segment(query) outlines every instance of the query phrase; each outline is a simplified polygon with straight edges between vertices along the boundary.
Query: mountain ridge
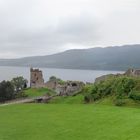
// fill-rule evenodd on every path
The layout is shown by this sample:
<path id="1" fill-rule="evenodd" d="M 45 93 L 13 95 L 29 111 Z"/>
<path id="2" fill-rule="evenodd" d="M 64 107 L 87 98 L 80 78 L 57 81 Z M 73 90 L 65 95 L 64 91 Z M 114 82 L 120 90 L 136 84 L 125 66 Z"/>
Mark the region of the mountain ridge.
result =
<path id="1" fill-rule="evenodd" d="M 109 47 L 104 48 L 100 47 L 85 49 L 74 49 L 50 55 L 40 56 L 34 56 L 21 58 L 13 59 L 0 59 L 0 66 L 20 66 L 39 67 L 57 68 L 74 69 L 82 69 L 101 70 L 126 70 L 131 67 L 136 68 L 140 68 L 140 61 L 139 63 L 140 57 L 140 44 L 137 44 L 133 45 L 129 45 Z"/>

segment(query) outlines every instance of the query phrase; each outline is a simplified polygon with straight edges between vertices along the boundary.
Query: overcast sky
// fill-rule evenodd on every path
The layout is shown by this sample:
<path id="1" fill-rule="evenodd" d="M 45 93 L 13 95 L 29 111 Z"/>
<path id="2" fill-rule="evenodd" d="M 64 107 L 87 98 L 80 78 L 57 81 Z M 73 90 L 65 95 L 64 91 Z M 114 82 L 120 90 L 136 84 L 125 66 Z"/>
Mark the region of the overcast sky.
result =
<path id="1" fill-rule="evenodd" d="M 100 46 L 104 47 L 107 46 L 129 44 L 140 44 L 140 0 L 0 0 L 0 58 L 12 58 L 28 56 L 43 55 L 51 54 L 62 51 L 70 49 L 81 48 L 90 48 Z"/>

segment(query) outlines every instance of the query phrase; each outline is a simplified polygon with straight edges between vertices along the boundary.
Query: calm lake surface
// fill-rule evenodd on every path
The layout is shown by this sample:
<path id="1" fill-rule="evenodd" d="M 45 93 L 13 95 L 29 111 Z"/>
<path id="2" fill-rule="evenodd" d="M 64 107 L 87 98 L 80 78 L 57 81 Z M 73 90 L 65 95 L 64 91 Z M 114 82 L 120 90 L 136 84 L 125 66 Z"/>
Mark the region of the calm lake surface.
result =
<path id="1" fill-rule="evenodd" d="M 41 68 L 39 69 L 43 71 L 43 75 L 46 82 L 48 80 L 50 76 L 55 76 L 64 80 L 74 80 L 86 82 L 94 82 L 95 78 L 99 77 L 100 76 L 108 74 L 112 74 L 123 73 L 122 71 L 109 71 L 93 70 L 83 70 L 67 69 L 62 69 L 46 68 Z M 2 67 L 4 66 L 0 67 L 0 81 L 5 80 L 11 80 L 13 77 L 22 76 L 27 79 L 28 79 L 29 82 L 30 76 L 30 68 L 28 67 Z"/>

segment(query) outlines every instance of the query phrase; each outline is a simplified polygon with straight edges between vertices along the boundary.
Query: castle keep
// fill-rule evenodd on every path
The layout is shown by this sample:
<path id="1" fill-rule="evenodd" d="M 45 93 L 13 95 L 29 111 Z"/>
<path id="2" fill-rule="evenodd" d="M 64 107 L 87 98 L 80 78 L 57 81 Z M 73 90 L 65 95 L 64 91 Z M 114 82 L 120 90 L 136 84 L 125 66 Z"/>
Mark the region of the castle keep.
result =
<path id="1" fill-rule="evenodd" d="M 44 87 L 44 81 L 42 71 L 38 69 L 35 69 L 31 68 L 30 71 L 30 87 L 35 88 Z"/>

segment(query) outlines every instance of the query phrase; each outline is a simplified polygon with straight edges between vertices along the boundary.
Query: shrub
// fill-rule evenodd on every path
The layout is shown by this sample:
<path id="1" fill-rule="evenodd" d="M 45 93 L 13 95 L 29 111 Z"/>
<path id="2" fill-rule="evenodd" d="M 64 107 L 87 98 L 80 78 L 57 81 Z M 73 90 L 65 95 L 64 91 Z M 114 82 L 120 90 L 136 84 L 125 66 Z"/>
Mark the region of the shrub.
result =
<path id="1" fill-rule="evenodd" d="M 115 101 L 115 105 L 118 106 L 123 106 L 125 104 L 125 100 L 123 99 L 116 99 Z"/>
<path id="2" fill-rule="evenodd" d="M 113 86 L 114 93 L 119 96 L 128 96 L 131 91 L 132 91 L 136 84 L 136 82 L 134 78 L 130 77 L 123 76 L 121 77 L 116 78 Z"/>
<path id="3" fill-rule="evenodd" d="M 91 99 L 87 94 L 84 98 L 84 100 L 87 104 L 88 103 L 92 100 Z"/>
<path id="4" fill-rule="evenodd" d="M 9 81 L 2 81 L 0 84 L 0 102 L 3 102 L 7 100 L 13 99 L 15 96 L 14 88 L 13 84 Z"/>
<path id="5" fill-rule="evenodd" d="M 123 105 L 124 103 L 124 99 L 131 98 L 135 100 L 140 100 L 139 94 L 137 93 L 138 94 L 131 92 L 135 90 L 140 91 L 140 79 L 135 77 L 119 76 L 113 76 L 115 77 L 110 77 L 105 80 L 98 83 L 96 83 L 91 87 L 87 87 L 87 88 L 84 92 L 88 93 L 84 95 L 86 96 L 85 98 L 86 100 L 95 101 L 108 96 L 111 95 L 113 95 L 115 98 L 116 99 L 115 104 L 118 105 Z M 90 98 L 92 99 L 89 99 Z"/>
<path id="6" fill-rule="evenodd" d="M 140 100 L 140 91 L 132 91 L 129 96 L 129 98 L 133 99 L 134 100 Z"/>
<path id="7" fill-rule="evenodd" d="M 102 97 L 105 96 L 112 94 L 112 85 L 114 80 L 111 78 L 107 79 L 105 81 L 101 82 L 100 83 L 96 85 L 98 90 L 98 93 L 100 93 Z"/>

